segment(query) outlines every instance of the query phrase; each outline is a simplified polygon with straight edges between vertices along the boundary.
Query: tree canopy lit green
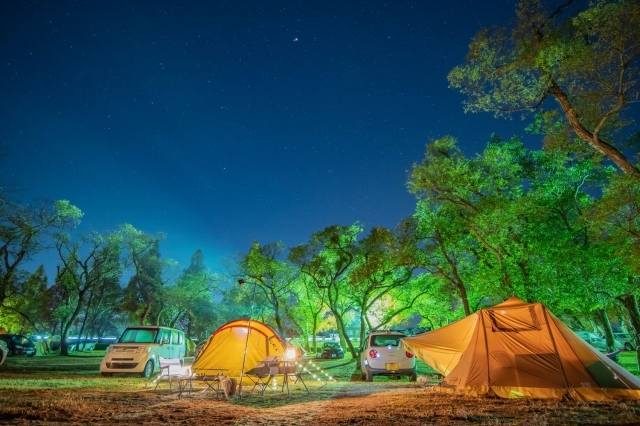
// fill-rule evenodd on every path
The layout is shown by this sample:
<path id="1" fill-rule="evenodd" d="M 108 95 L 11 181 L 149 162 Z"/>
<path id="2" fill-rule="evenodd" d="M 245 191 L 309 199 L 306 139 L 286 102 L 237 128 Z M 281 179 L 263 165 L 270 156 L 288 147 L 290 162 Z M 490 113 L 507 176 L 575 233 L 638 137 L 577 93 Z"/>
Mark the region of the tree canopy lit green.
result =
<path id="1" fill-rule="evenodd" d="M 468 112 L 490 111 L 498 115 L 508 115 L 516 112 L 540 111 L 544 113 L 543 108 L 555 106 L 544 101 L 551 97 L 563 115 L 568 129 L 594 150 L 609 158 L 624 172 L 640 180 L 640 171 L 623 152 L 623 140 L 617 131 L 629 125 L 623 114 L 630 104 L 639 100 L 640 80 L 640 4 L 633 0 L 601 0 L 591 3 L 570 0 L 561 4 L 536 0 L 524 0 L 519 3 L 514 28 L 501 27 L 481 29 L 471 42 L 466 62 L 453 69 L 448 76 L 451 86 L 466 95 L 465 108 Z"/>

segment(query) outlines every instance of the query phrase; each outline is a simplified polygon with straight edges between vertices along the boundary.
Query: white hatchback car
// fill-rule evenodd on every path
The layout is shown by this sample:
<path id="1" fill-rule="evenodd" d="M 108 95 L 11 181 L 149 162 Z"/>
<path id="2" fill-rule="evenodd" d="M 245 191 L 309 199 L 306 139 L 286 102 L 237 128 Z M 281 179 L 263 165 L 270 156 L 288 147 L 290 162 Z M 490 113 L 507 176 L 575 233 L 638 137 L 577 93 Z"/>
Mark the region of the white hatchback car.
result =
<path id="1" fill-rule="evenodd" d="M 398 345 L 401 338 L 406 337 L 405 334 L 398 332 L 372 332 L 366 338 L 361 349 L 361 379 L 371 382 L 375 375 L 397 376 L 408 375 L 410 381 L 416 381 L 417 377 L 416 362 L 415 356 L 411 353 L 406 351 Z"/>

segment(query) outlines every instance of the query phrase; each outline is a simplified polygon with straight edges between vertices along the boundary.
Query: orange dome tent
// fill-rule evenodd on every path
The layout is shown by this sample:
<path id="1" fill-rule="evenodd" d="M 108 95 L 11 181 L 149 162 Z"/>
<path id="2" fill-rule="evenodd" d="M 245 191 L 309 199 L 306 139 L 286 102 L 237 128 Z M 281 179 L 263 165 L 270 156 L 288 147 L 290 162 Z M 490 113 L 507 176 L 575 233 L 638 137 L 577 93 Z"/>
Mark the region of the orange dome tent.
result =
<path id="1" fill-rule="evenodd" d="M 286 343 L 276 333 L 272 328 L 265 324 L 255 320 L 239 319 L 224 324 L 211 335 L 198 354 L 192 365 L 192 371 L 196 374 L 206 374 L 207 370 L 216 369 L 225 369 L 224 374 L 229 377 L 241 377 L 245 347 L 247 348 L 246 360 L 244 360 L 244 371 L 253 368 L 268 356 L 279 356 L 284 358 L 286 351 Z"/>

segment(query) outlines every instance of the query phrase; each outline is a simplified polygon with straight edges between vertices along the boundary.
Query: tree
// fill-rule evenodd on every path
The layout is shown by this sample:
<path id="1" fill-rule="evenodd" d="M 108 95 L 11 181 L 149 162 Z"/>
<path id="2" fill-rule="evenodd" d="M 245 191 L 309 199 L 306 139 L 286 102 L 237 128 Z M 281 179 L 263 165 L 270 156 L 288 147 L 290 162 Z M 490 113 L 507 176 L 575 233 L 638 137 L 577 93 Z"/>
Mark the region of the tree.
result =
<path id="1" fill-rule="evenodd" d="M 486 28 L 479 31 L 470 44 L 466 62 L 452 70 L 448 77 L 450 85 L 466 95 L 465 110 L 469 112 L 490 111 L 498 115 L 508 115 L 514 112 L 540 110 L 548 97 L 555 99 L 574 134 L 596 151 L 609 158 L 622 170 L 636 179 L 640 179 L 640 170 L 624 155 L 620 141 L 615 139 L 613 132 L 627 125 L 621 115 L 630 103 L 638 101 L 640 92 L 640 3 L 633 0 L 597 0 L 584 10 L 578 10 L 577 1 L 571 0 L 547 11 L 540 0 L 522 0 L 518 6 L 516 23 L 511 32 L 504 28 Z"/>
<path id="2" fill-rule="evenodd" d="M 39 266 L 34 273 L 24 280 L 18 280 L 18 286 L 13 294 L 6 298 L 0 309 L 0 323 L 4 327 L 11 330 L 15 330 L 19 333 L 26 334 L 27 330 L 34 331 L 45 331 L 46 324 L 45 319 L 49 301 L 46 297 L 47 279 L 43 266 Z"/>
<path id="3" fill-rule="evenodd" d="M 124 308 L 133 315 L 138 317 L 139 325 L 145 325 L 154 307 L 157 321 L 162 308 L 163 292 L 163 273 L 168 265 L 161 257 L 159 249 L 160 241 L 165 237 L 161 234 L 154 236 L 146 234 L 125 223 L 118 231 L 121 236 L 125 255 L 124 267 L 132 269 L 134 273 L 131 277 L 127 286 Z"/>
<path id="4" fill-rule="evenodd" d="M 416 263 L 436 279 L 432 283 L 439 282 L 440 284 L 435 292 L 443 295 L 447 294 L 457 294 L 461 302 L 466 317 L 472 313 L 469 298 L 469 283 L 465 282 L 471 269 L 476 270 L 473 266 L 472 258 L 477 262 L 469 235 L 460 216 L 456 213 L 456 209 L 449 206 L 438 205 L 427 200 L 419 200 L 417 205 L 415 214 L 411 221 L 414 232 L 415 245 L 418 250 Z"/>
<path id="5" fill-rule="evenodd" d="M 286 306 L 291 300 L 293 296 L 292 290 L 294 281 L 299 272 L 284 260 L 285 245 L 280 242 L 268 244 L 261 246 L 256 240 L 247 254 L 242 255 L 239 267 L 248 280 L 256 285 L 273 311 L 274 319 L 278 333 L 283 336 L 285 335 L 284 323 L 285 319 Z"/>
<path id="6" fill-rule="evenodd" d="M 422 223 L 423 245 L 425 254 L 422 266 L 430 269 L 456 288 L 466 305 L 468 297 L 466 289 L 471 279 L 489 295 L 507 296 L 518 294 L 529 301 L 534 298 L 532 293 L 535 283 L 530 277 L 528 244 L 523 239 L 522 231 L 527 228 L 523 222 L 529 210 L 524 202 L 522 185 L 527 175 L 530 159 L 524 146 L 516 139 L 504 142 L 495 136 L 482 154 L 470 159 L 466 158 L 453 138 L 445 137 L 429 144 L 422 164 L 414 166 L 408 185 L 410 190 L 419 199 L 417 217 Z M 461 273 L 465 267 L 467 274 L 466 279 Z"/>
<path id="7" fill-rule="evenodd" d="M 0 189 L 0 306 L 4 303 L 5 299 L 16 293 L 18 284 L 21 264 L 46 248 L 46 240 L 51 237 L 53 233 L 62 229 L 69 230 L 79 224 L 83 214 L 79 209 L 65 200 L 55 201 L 51 207 L 44 202 L 34 206 L 20 204 L 13 201 Z M 24 273 L 22 279 L 27 278 Z"/>
<path id="8" fill-rule="evenodd" d="M 615 296 L 619 303 L 627 310 L 638 347 L 637 360 L 640 366 L 640 310 L 638 306 L 638 296 L 640 292 L 640 232 L 640 183 L 627 175 L 613 175 L 610 183 L 604 190 L 603 196 L 597 201 L 594 207 L 589 213 L 588 221 L 591 225 L 592 237 L 613 248 L 615 257 L 620 260 L 626 271 L 625 288 L 621 289 Z"/>
<path id="9" fill-rule="evenodd" d="M 291 249 L 288 257 L 289 261 L 298 266 L 301 272 L 305 275 L 321 290 L 326 290 L 328 307 L 333 313 L 341 338 L 347 345 L 354 358 L 357 356 L 356 351 L 346 332 L 345 314 L 356 308 L 348 296 L 350 289 L 348 282 L 349 272 L 356 262 L 357 238 L 362 231 L 361 225 L 357 223 L 350 226 L 334 225 L 312 234 L 309 242 Z"/>
<path id="10" fill-rule="evenodd" d="M 168 325 L 175 328 L 180 324 L 189 337 L 195 335 L 199 337 L 204 336 L 211 325 L 214 309 L 213 292 L 216 288 L 217 277 L 209 272 L 204 264 L 204 255 L 199 249 L 192 255 L 189 267 L 184 270 L 174 286 L 166 288 L 167 300 L 168 302 L 164 310 L 171 313 Z"/>
<path id="11" fill-rule="evenodd" d="M 366 329 L 371 330 L 388 324 L 403 313 L 409 311 L 414 305 L 415 301 L 424 294 L 424 290 L 411 291 L 407 284 L 412 280 L 414 271 L 416 267 L 416 260 L 411 246 L 413 242 L 412 234 L 405 232 L 408 228 L 402 223 L 394 230 L 390 230 L 383 227 L 372 228 L 369 234 L 357 243 L 357 260 L 349 275 L 350 296 L 358 308 L 360 315 L 360 329 L 359 334 L 360 342 L 364 341 Z M 375 305 L 383 303 L 387 299 L 388 303 L 375 328 L 371 323 L 369 315 Z M 389 306 L 393 302 L 398 302 L 403 295 L 408 298 L 402 302 Z"/>
<path id="12" fill-rule="evenodd" d="M 60 293 L 67 297 L 59 299 L 61 303 L 57 307 L 58 318 L 61 322 L 61 350 L 60 355 L 64 356 L 68 355 L 68 347 L 67 336 L 79 315 L 89 302 L 89 296 L 99 285 L 119 277 L 120 271 L 119 259 L 120 249 L 120 239 L 118 235 L 103 236 L 93 231 L 88 235 L 81 238 L 79 242 L 72 242 L 68 234 L 61 233 L 56 236 L 56 249 L 63 266 L 59 268 L 54 286 L 59 288 Z"/>
<path id="13" fill-rule="evenodd" d="M 321 288 L 317 286 L 313 280 L 306 275 L 300 274 L 294 282 L 293 293 L 296 299 L 294 303 L 287 304 L 286 309 L 287 314 L 298 326 L 303 331 L 307 344 L 307 349 L 310 349 L 309 344 L 309 337 L 312 338 L 312 345 L 315 352 L 317 352 L 317 333 L 321 324 L 323 311 L 326 310 L 326 298 L 327 292 L 326 288 Z"/>

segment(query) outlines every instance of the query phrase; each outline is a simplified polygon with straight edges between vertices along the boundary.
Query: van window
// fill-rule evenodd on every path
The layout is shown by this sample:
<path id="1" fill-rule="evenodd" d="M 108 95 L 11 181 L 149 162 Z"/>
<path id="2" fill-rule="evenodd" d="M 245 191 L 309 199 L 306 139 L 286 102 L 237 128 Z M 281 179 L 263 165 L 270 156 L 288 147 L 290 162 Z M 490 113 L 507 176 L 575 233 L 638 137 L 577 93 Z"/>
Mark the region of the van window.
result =
<path id="1" fill-rule="evenodd" d="M 155 341 L 158 330 L 156 329 L 129 328 L 125 330 L 125 331 L 118 343 L 152 343 Z"/>
<path id="2" fill-rule="evenodd" d="M 169 344 L 170 343 L 171 335 L 171 331 L 167 329 L 160 329 L 159 338 L 157 343 L 163 344 L 161 343 L 166 340 Z"/>
<path id="3" fill-rule="evenodd" d="M 176 345 L 181 344 L 180 340 L 180 335 L 179 331 L 175 330 L 172 330 L 172 344 Z"/>

